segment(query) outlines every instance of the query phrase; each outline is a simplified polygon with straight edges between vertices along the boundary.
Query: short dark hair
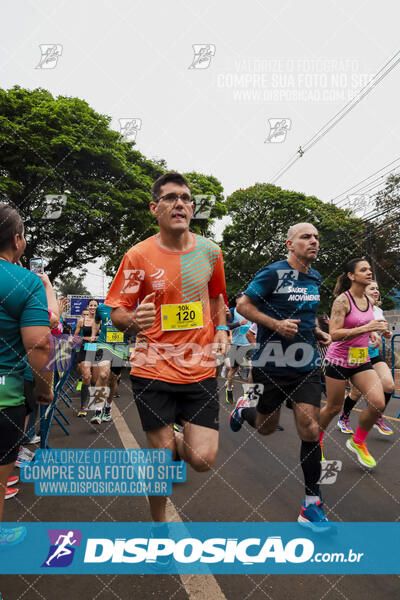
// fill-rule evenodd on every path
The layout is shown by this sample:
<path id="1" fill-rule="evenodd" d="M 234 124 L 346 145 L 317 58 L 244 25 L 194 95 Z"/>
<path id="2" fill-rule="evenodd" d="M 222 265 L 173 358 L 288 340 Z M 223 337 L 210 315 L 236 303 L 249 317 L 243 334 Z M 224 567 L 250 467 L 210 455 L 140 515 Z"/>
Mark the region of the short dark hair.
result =
<path id="1" fill-rule="evenodd" d="M 22 235 L 24 228 L 22 220 L 20 215 L 16 209 L 9 205 L 4 203 L 0 203 L 0 250 L 4 250 L 10 247 L 16 234 Z"/>
<path id="2" fill-rule="evenodd" d="M 190 191 L 190 186 L 188 182 L 184 176 L 177 172 L 167 172 L 158 178 L 154 183 L 151 191 L 152 195 L 152 199 L 155 203 L 159 200 L 159 196 L 161 188 L 165 184 L 170 182 L 175 183 L 179 185 L 188 187 Z"/>

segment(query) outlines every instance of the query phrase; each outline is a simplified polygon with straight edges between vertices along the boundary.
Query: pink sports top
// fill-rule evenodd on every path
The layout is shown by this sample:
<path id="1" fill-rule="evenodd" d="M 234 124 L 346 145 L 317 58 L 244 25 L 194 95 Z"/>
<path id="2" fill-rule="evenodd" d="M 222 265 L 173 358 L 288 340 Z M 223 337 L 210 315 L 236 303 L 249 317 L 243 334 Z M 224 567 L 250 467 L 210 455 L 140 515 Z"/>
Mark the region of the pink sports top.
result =
<path id="1" fill-rule="evenodd" d="M 329 347 L 326 356 L 326 360 L 337 365 L 348 368 L 355 368 L 361 364 L 371 361 L 368 354 L 368 345 L 370 333 L 368 332 L 348 340 L 332 342 Z M 347 329 L 351 329 L 359 327 L 369 323 L 375 318 L 372 306 L 367 298 L 368 304 L 367 309 L 363 311 L 359 309 L 349 291 L 345 292 L 350 304 L 350 311 L 346 316 L 344 321 L 343 328 Z"/>

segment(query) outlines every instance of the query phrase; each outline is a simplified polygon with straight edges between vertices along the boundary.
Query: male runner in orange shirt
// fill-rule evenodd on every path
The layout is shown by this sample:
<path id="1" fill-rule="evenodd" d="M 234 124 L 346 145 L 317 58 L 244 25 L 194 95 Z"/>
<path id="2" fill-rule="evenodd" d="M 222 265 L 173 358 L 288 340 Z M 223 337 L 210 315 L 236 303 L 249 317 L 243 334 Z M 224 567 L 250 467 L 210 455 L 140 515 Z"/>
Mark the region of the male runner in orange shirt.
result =
<path id="1" fill-rule="evenodd" d="M 111 317 L 115 326 L 126 333 L 137 333 L 135 349 L 131 359 L 131 380 L 136 403 L 149 448 L 175 450 L 197 471 L 207 471 L 214 465 L 218 447 L 218 398 L 215 371 L 215 356 L 226 353 L 228 336 L 223 295 L 226 295 L 224 270 L 221 250 L 215 243 L 189 231 L 193 208 L 188 181 L 179 173 L 166 173 L 153 184 L 150 211 L 158 219 L 159 233 L 133 246 L 125 255 L 109 291 L 105 303 L 113 308 Z M 166 497 L 162 496 L 149 496 L 151 514 L 154 521 L 166 521 Z M 183 435 L 174 435 L 173 425 L 177 421 L 183 425 Z"/>

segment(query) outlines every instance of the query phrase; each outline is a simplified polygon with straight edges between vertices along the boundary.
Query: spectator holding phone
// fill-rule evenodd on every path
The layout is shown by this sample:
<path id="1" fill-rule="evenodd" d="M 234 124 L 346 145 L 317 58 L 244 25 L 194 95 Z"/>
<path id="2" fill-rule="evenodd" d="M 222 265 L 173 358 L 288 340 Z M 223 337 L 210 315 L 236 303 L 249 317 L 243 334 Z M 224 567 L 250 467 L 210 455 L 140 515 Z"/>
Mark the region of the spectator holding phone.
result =
<path id="1" fill-rule="evenodd" d="M 16 264 L 25 250 L 24 226 L 19 213 L 9 205 L 1 203 L 0 208 L 0 521 L 2 516 L 5 493 L 8 478 L 14 466 L 23 434 L 25 415 L 24 382 L 23 378 L 27 357 L 35 379 L 35 393 L 37 402 L 44 404 L 50 403 L 53 397 L 51 382 L 52 373 L 43 370 L 48 360 L 50 347 L 49 340 L 50 326 L 45 289 L 38 276 Z M 0 529 L 0 546 L 14 545 L 22 540 L 26 533 L 25 528 L 21 526 L 11 529 Z"/>

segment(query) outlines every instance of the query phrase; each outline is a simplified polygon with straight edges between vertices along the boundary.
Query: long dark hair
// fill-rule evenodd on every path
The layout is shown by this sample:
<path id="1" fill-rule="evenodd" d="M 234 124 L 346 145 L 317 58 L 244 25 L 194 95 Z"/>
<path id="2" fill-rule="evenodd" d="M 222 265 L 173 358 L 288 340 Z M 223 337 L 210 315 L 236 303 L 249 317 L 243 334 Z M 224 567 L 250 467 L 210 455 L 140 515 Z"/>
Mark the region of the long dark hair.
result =
<path id="1" fill-rule="evenodd" d="M 4 203 L 0 203 L 0 252 L 10 247 L 16 234 L 22 235 L 24 228 L 22 220 L 17 210 L 16 210 L 9 205 Z"/>
<path id="2" fill-rule="evenodd" d="M 90 302 L 91 302 L 95 301 L 97 304 L 98 307 L 99 305 L 99 303 L 97 299 L 95 298 L 91 298 L 88 302 L 85 308 L 85 310 L 88 310 Z"/>
<path id="3" fill-rule="evenodd" d="M 364 258 L 355 258 L 346 263 L 344 267 L 344 271 L 338 278 L 334 290 L 334 295 L 337 297 L 342 293 L 350 289 L 352 282 L 348 276 L 348 273 L 354 273 L 357 265 L 360 262 L 364 262 L 367 260 Z"/>

